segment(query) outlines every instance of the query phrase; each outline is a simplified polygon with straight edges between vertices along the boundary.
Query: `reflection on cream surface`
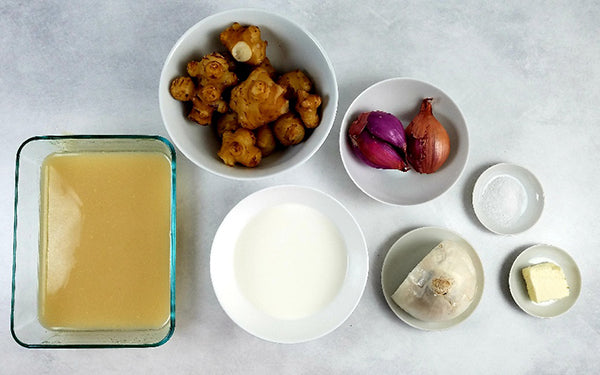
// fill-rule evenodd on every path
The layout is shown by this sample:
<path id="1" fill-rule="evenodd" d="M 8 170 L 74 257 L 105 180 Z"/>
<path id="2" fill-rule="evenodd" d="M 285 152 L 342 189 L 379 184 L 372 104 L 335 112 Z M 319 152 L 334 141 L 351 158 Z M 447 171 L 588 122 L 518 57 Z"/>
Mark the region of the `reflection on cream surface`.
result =
<path id="1" fill-rule="evenodd" d="M 170 251 L 170 162 L 160 153 L 120 152 L 103 153 L 97 152 L 82 154 L 58 154 L 47 157 L 42 168 L 42 182 L 39 317 L 42 324 L 50 329 L 144 329 L 159 328 L 167 321 L 170 309 L 169 265 Z"/>

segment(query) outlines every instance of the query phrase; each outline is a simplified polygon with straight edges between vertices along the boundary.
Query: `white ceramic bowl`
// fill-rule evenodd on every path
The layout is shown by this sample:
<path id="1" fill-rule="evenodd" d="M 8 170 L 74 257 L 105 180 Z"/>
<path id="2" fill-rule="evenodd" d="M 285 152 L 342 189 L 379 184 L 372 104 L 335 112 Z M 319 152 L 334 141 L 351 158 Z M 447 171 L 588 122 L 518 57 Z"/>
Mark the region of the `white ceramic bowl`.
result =
<path id="1" fill-rule="evenodd" d="M 164 64 L 160 78 L 159 91 L 159 102 L 162 119 L 170 137 L 181 152 L 197 165 L 215 174 L 235 179 L 254 179 L 270 176 L 288 170 L 301 164 L 310 158 L 322 145 L 329 133 L 335 119 L 338 100 L 338 91 L 336 79 L 332 64 L 321 46 L 313 36 L 301 26 L 280 15 L 256 9 L 236 9 L 212 15 L 200 21 L 184 33 L 171 50 Z M 225 51 L 219 40 L 219 33 L 234 22 L 257 25 L 261 30 L 261 37 L 268 42 L 267 56 L 278 72 L 284 72 L 297 69 L 305 71 L 314 81 L 317 93 L 323 98 L 321 123 L 305 141 L 282 152 L 277 152 L 264 159 L 257 168 L 227 167 L 217 155 L 219 143 L 211 128 L 199 126 L 185 118 L 183 103 L 174 100 L 169 93 L 170 83 L 175 77 L 186 74 L 186 63 L 193 59 L 199 59 L 206 54 L 216 51 Z"/>
<path id="2" fill-rule="evenodd" d="M 489 168 L 482 173 L 475 184 L 472 197 L 473 208 L 477 217 L 484 226 L 491 231 L 498 234 L 515 234 L 525 231 L 535 224 L 542 214 L 544 203 L 544 192 L 541 184 L 531 172 L 523 167 L 508 163 L 499 163 Z"/>
<path id="3" fill-rule="evenodd" d="M 348 318 L 358 304 L 364 290 L 368 273 L 368 254 L 365 240 L 360 227 L 348 211 L 336 200 L 327 194 L 311 188 L 298 186 L 274 186 L 254 193 L 240 201 L 226 216 L 216 232 L 211 249 L 210 270 L 212 284 L 219 302 L 226 313 L 236 324 L 248 332 L 264 340 L 281 343 L 297 343 L 316 339 L 336 329 Z M 342 277 L 341 285 L 321 307 L 313 309 L 312 313 L 292 319 L 283 319 L 260 307 L 240 282 L 240 267 L 247 267 L 247 263 L 235 261 L 240 256 L 236 247 L 245 227 L 261 213 L 268 209 L 288 203 L 302 205 L 320 212 L 336 228 L 345 244 L 346 264 L 323 263 L 330 267 L 345 266 L 345 273 Z M 275 293 L 287 301 L 292 293 L 285 294 Z M 301 240 L 303 247 L 312 241 L 308 238 L 308 242 Z M 261 246 L 269 246 L 270 238 Z M 280 265 L 281 257 L 273 263 Z M 311 274 L 307 279 L 315 279 Z M 277 303 L 282 300 L 275 297 Z M 300 263 L 299 258 L 293 258 Z"/>
<path id="4" fill-rule="evenodd" d="M 405 234 L 394 243 L 388 252 L 383 263 L 381 279 L 383 294 L 391 310 L 404 322 L 413 327 L 424 330 L 443 330 L 461 323 L 471 315 L 478 305 L 482 296 L 484 287 L 484 273 L 481 261 L 474 248 L 463 238 L 458 234 L 445 228 L 431 227 L 423 227 L 411 231 Z M 465 247 L 468 251 L 476 271 L 477 289 L 473 300 L 468 308 L 460 315 L 450 320 L 437 322 L 433 321 L 424 321 L 416 318 L 405 311 L 394 302 L 391 297 L 402 282 L 420 261 L 437 245 L 444 240 L 453 240 Z"/>
<path id="5" fill-rule="evenodd" d="M 539 244 L 530 247 L 522 252 L 515 260 L 510 270 L 509 279 L 509 288 L 512 296 L 518 306 L 529 315 L 541 318 L 549 318 L 558 316 L 567 312 L 575 303 L 579 296 L 581 289 L 581 275 L 578 266 L 572 257 L 565 251 L 557 247 L 544 244 Z M 533 302 L 529 297 L 527 290 L 526 283 L 522 275 L 522 269 L 542 262 L 550 262 L 556 264 L 562 268 L 569 287 L 569 296 L 559 300 L 555 300 L 539 303 Z"/>
<path id="6" fill-rule="evenodd" d="M 349 107 L 342 121 L 340 133 L 340 153 L 345 169 L 352 180 L 364 193 L 381 202 L 393 205 L 413 205 L 423 203 L 438 197 L 450 188 L 458 179 L 462 173 L 467 162 L 469 150 L 469 136 L 465 120 L 458 106 L 442 91 L 429 83 L 409 78 L 393 78 L 376 83 L 362 92 Z M 399 118 L 405 128 L 418 112 L 422 101 L 425 97 L 433 97 L 433 113 L 447 131 L 450 138 L 451 150 L 448 159 L 440 169 L 432 174 L 420 174 L 412 170 L 405 172 L 394 170 L 385 170 L 369 167 L 354 154 L 347 135 L 348 127 L 361 113 L 377 110 L 388 112 Z"/>

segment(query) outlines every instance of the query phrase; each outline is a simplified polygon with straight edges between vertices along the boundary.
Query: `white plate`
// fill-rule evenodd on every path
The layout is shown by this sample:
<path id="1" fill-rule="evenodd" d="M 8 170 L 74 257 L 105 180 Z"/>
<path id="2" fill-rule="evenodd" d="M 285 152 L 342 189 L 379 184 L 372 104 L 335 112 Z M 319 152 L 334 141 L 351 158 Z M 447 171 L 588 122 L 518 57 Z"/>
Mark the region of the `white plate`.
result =
<path id="1" fill-rule="evenodd" d="M 528 248 L 521 253 L 515 260 L 510 270 L 509 279 L 509 288 L 514 300 L 521 309 L 532 316 L 543 318 L 551 318 L 562 314 L 569 310 L 575 303 L 580 293 L 581 287 L 581 277 L 579 269 L 572 257 L 562 249 L 551 245 L 539 244 Z M 565 274 L 570 291 L 569 296 L 559 300 L 536 303 L 530 300 L 527 290 L 525 281 L 522 275 L 522 269 L 535 264 L 544 262 L 551 262 L 560 266 Z"/>
<path id="2" fill-rule="evenodd" d="M 363 293 L 368 273 L 368 254 L 365 240 L 362 231 L 350 213 L 336 200 L 327 194 L 311 188 L 296 186 L 275 186 L 258 191 L 241 200 L 226 216 L 217 231 L 212 244 L 210 263 L 211 280 L 217 297 L 224 310 L 233 321 L 246 331 L 265 340 L 282 343 L 296 343 L 316 339 L 334 330 L 346 320 L 356 307 Z M 316 209 L 327 217 L 338 229 L 345 242 L 347 255 L 346 275 L 340 290 L 330 303 L 314 314 L 304 318 L 292 320 L 278 319 L 256 308 L 245 296 L 238 286 L 234 269 L 234 253 L 236 241 L 247 223 L 263 210 L 283 203 L 297 203 Z"/>
<path id="3" fill-rule="evenodd" d="M 474 248 L 458 234 L 447 229 L 434 227 L 423 227 L 408 232 L 395 242 L 387 253 L 383 264 L 381 280 L 383 293 L 389 306 L 396 315 L 406 323 L 416 328 L 424 330 L 440 330 L 454 326 L 468 318 L 476 308 L 480 301 L 484 286 L 484 273 L 481 261 Z M 460 315 L 453 319 L 447 321 L 435 322 L 422 321 L 409 314 L 401 308 L 392 300 L 391 296 L 402 282 L 420 261 L 437 245 L 444 240 L 453 240 L 465 247 L 468 251 L 476 270 L 477 290 L 471 305 Z"/>
<path id="4" fill-rule="evenodd" d="M 520 166 L 507 163 L 500 163 L 489 168 L 481 174 L 474 187 L 472 200 L 475 213 L 482 224 L 492 232 L 500 234 L 515 234 L 527 230 L 537 222 L 543 210 L 544 202 L 544 195 L 542 185 L 531 172 Z"/>
<path id="5" fill-rule="evenodd" d="M 469 150 L 469 136 L 465 120 L 458 106 L 442 91 L 429 83 L 409 78 L 392 78 L 374 84 L 361 93 L 350 105 L 342 121 L 339 137 L 340 153 L 345 169 L 352 180 L 364 193 L 381 202 L 393 205 L 413 205 L 423 203 L 438 197 L 454 185 L 462 173 L 467 162 Z M 422 101 L 426 97 L 433 97 L 433 113 L 446 130 L 450 138 L 450 154 L 444 165 L 433 174 L 420 174 L 414 171 L 402 172 L 395 170 L 383 170 L 370 167 L 354 155 L 347 135 L 348 127 L 361 113 L 377 110 L 388 112 L 399 118 L 405 129 L 418 112 Z"/>

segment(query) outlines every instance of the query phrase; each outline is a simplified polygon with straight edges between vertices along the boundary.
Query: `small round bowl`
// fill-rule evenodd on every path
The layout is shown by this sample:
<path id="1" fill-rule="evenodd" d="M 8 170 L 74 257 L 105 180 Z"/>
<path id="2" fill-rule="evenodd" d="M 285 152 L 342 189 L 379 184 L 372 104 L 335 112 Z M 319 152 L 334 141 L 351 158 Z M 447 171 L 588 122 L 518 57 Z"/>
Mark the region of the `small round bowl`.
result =
<path id="1" fill-rule="evenodd" d="M 344 206 L 332 197 L 322 192 L 308 187 L 279 185 L 258 191 L 241 200 L 226 216 L 217 230 L 211 247 L 210 271 L 213 288 L 220 304 L 228 316 L 240 327 L 249 333 L 264 340 L 280 343 L 297 343 L 317 339 L 336 329 L 349 317 L 359 302 L 365 288 L 368 272 L 368 251 L 361 228 Z M 273 314 L 256 300 L 256 294 L 248 292 L 248 284 L 242 283 L 249 263 L 240 260 L 240 254 L 246 251 L 242 242 L 243 251 L 239 249 L 239 241 L 248 225 L 256 222 L 258 215 L 286 204 L 300 205 L 310 210 L 315 210 L 326 219 L 324 227 L 336 228 L 345 245 L 345 256 L 343 261 L 329 262 L 327 255 L 321 256 L 314 268 L 334 273 L 345 266 L 345 273 L 341 275 L 341 283 L 324 302 L 307 314 L 300 314 L 293 318 Z M 278 228 L 277 235 L 261 237 L 261 248 L 270 247 L 275 243 L 286 249 L 287 240 L 280 237 L 297 238 L 298 231 L 291 226 L 289 218 L 284 217 L 280 220 L 287 225 L 286 229 Z M 289 262 L 292 258 L 302 270 L 311 257 L 297 257 L 282 251 L 286 255 L 272 258 L 278 272 L 291 266 Z M 271 301 L 288 309 L 291 305 L 301 310 L 305 307 L 290 302 L 289 298 L 297 296 L 291 288 L 282 293 L 281 289 L 271 295 Z M 326 241 L 329 236 L 325 233 L 297 240 L 303 248 L 311 246 L 316 238 Z M 321 280 L 316 280 L 314 274 L 309 276 L 302 271 L 304 285 L 313 285 L 317 281 L 320 289 L 331 289 Z M 261 275 L 263 279 L 258 283 L 262 289 L 257 293 L 264 294 L 273 285 L 265 275 L 273 275 L 268 271 Z M 297 224 L 310 232 L 314 232 L 313 227 Z M 301 294 L 311 293 L 304 289 Z M 255 246 L 251 251 L 258 251 Z"/>
<path id="2" fill-rule="evenodd" d="M 392 78 L 374 84 L 361 93 L 350 105 L 342 121 L 339 139 L 341 157 L 346 171 L 355 184 L 365 193 L 378 201 L 392 205 L 414 205 L 424 203 L 438 197 L 450 188 L 462 174 L 468 158 L 469 148 L 469 136 L 465 120 L 458 106 L 440 89 L 428 83 L 410 78 Z M 450 155 L 442 167 L 432 174 L 420 174 L 412 170 L 406 172 L 378 169 L 368 166 L 354 154 L 347 134 L 349 125 L 362 113 L 377 110 L 388 112 L 399 118 L 405 128 L 418 113 L 423 98 L 433 97 L 433 113 L 446 130 L 450 138 Z"/>
<path id="3" fill-rule="evenodd" d="M 575 303 L 579 296 L 581 288 L 581 275 L 578 266 L 571 256 L 563 250 L 554 246 L 543 244 L 538 244 L 526 249 L 516 258 L 511 267 L 509 275 L 509 288 L 512 296 L 518 306 L 529 315 L 540 318 L 549 318 L 561 315 L 568 311 Z M 526 283 L 522 275 L 522 269 L 542 262 L 550 262 L 560 266 L 564 273 L 569 287 L 569 296 L 559 300 L 555 300 L 539 303 L 533 302 L 529 297 L 527 290 Z"/>
<path id="4" fill-rule="evenodd" d="M 485 227 L 496 234 L 515 234 L 520 233 L 528 229 L 536 223 L 540 217 L 544 207 L 544 194 L 542 186 L 535 176 L 528 170 L 520 166 L 508 163 L 501 163 L 493 166 L 484 171 L 475 183 L 472 199 L 473 206 L 476 216 Z"/>
<path id="5" fill-rule="evenodd" d="M 321 146 L 332 128 L 335 118 L 338 100 L 338 89 L 333 66 L 323 48 L 311 34 L 299 25 L 277 14 L 255 9 L 237 9 L 215 14 L 203 19 L 185 32 L 171 50 L 164 64 L 161 74 L 159 88 L 159 102 L 162 119 L 169 135 L 179 150 L 195 164 L 217 175 L 240 180 L 268 177 L 290 169 L 307 161 Z M 317 93 L 322 97 L 321 116 L 321 123 L 304 142 L 271 155 L 263 159 L 259 166 L 252 168 L 226 166 L 217 155 L 220 143 L 212 129 L 198 125 L 187 119 L 184 110 L 184 104 L 172 98 L 169 91 L 170 82 L 176 77 L 185 74 L 187 62 L 213 52 L 226 50 L 219 41 L 219 33 L 234 22 L 238 22 L 243 25 L 257 25 L 261 30 L 261 37 L 268 42 L 266 55 L 279 73 L 299 69 L 305 71 L 314 82 Z"/>
<path id="6" fill-rule="evenodd" d="M 396 241 L 389 250 L 384 260 L 381 277 L 382 290 L 387 303 L 396 316 L 411 326 L 423 330 L 443 330 L 454 326 L 464 321 L 471 315 L 478 305 L 483 294 L 484 282 L 484 270 L 480 259 L 474 248 L 463 238 L 458 234 L 445 228 L 431 227 L 423 227 L 408 232 Z M 475 267 L 477 283 L 477 289 L 473 300 L 468 308 L 461 315 L 446 321 L 425 321 L 415 318 L 396 304 L 391 297 L 403 281 L 419 262 L 437 245 L 444 240 L 454 240 L 466 248 Z"/>

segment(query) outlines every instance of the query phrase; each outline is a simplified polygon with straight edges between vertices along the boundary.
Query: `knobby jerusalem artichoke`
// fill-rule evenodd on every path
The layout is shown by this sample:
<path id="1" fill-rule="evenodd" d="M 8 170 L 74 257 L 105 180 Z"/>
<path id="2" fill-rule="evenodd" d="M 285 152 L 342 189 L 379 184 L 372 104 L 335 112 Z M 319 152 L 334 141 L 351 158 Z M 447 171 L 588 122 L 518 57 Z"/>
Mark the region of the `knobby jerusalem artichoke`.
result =
<path id="1" fill-rule="evenodd" d="M 289 112 L 278 118 L 273 125 L 273 131 L 275 136 L 280 143 L 285 146 L 291 146 L 300 143 L 304 139 L 305 133 L 305 129 L 300 118 Z"/>
<path id="2" fill-rule="evenodd" d="M 261 151 L 263 157 L 269 156 L 276 148 L 276 142 L 275 138 L 274 133 L 270 125 L 264 125 L 257 129 L 255 133 L 256 137 L 256 145 Z"/>
<path id="3" fill-rule="evenodd" d="M 239 122 L 242 127 L 249 129 L 255 129 L 270 122 L 274 121 L 289 111 L 289 102 L 284 96 L 285 90 L 274 82 L 271 78 L 267 70 L 259 67 L 253 70 L 245 81 L 233 88 L 231 93 L 230 104 L 231 109 L 237 113 Z"/>
<path id="4" fill-rule="evenodd" d="M 220 33 L 220 41 L 228 49 L 235 60 L 252 65 L 258 65 L 262 63 L 266 56 L 266 52 L 267 42 L 261 39 L 261 33 L 259 28 L 253 25 L 247 26 L 243 26 L 236 22 Z"/>
<path id="5" fill-rule="evenodd" d="M 189 77 L 176 77 L 172 82 L 170 88 L 170 93 L 176 100 L 192 102 L 192 107 L 188 115 L 189 119 L 201 125 L 207 125 L 211 124 L 213 114 L 215 110 L 220 113 L 226 112 L 228 108 L 227 102 L 222 97 L 224 91 L 229 87 L 236 84 L 238 80 L 236 74 L 230 70 L 230 65 L 225 57 L 218 53 L 212 53 L 205 56 L 199 61 L 190 61 L 186 66 Z M 193 82 L 192 76 L 197 80 L 197 84 Z"/>
<path id="6" fill-rule="evenodd" d="M 223 161 L 226 165 L 233 166 L 237 163 L 236 162 L 248 167 L 254 167 L 259 164 L 262 158 L 261 150 L 255 145 L 256 141 L 256 138 L 253 132 L 247 129 L 239 128 L 235 132 L 227 131 L 223 134 L 221 147 L 217 154 Z"/>

